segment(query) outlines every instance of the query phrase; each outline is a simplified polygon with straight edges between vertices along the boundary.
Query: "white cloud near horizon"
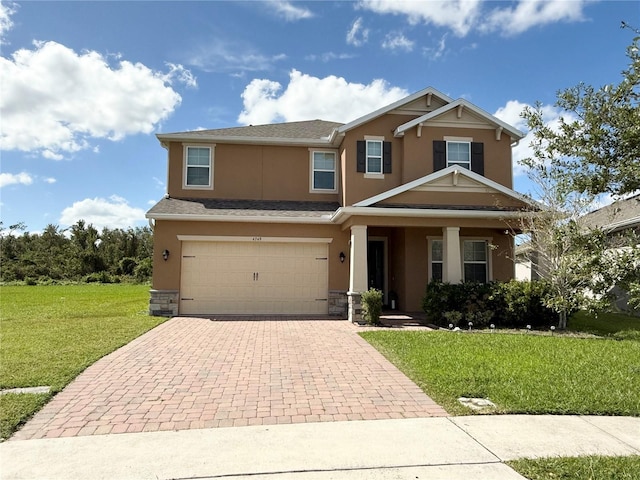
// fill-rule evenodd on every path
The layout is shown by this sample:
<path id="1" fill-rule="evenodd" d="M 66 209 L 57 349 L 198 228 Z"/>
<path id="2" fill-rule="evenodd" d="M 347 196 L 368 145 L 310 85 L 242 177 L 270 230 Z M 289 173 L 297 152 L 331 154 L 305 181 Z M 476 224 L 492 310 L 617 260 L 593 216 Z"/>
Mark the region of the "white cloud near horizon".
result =
<path id="1" fill-rule="evenodd" d="M 64 209 L 61 214 L 59 221 L 60 225 L 65 226 L 70 226 L 82 220 L 100 230 L 105 227 L 112 229 L 134 227 L 145 221 L 145 210 L 130 206 L 126 199 L 116 195 L 106 198 L 87 198 L 83 200 L 75 202 L 71 206 Z"/>
<path id="2" fill-rule="evenodd" d="M 11 185 L 19 184 L 24 185 L 31 185 L 35 179 L 31 175 L 25 172 L 22 172 L 17 174 L 5 173 L 0 173 L 0 188 Z"/>
<path id="3" fill-rule="evenodd" d="M 304 74 L 294 69 L 290 73 L 289 83 L 284 89 L 280 83 L 266 79 L 254 79 L 246 86 L 242 96 L 244 108 L 238 118 L 238 122 L 246 125 L 319 119 L 346 123 L 404 97 L 410 94 L 405 89 L 391 86 L 385 80 L 377 79 L 368 84 L 350 83 L 341 77 L 331 76 L 320 78 Z"/>
<path id="4" fill-rule="evenodd" d="M 584 20 L 583 9 L 594 0 L 520 0 L 515 2 L 487 2 L 480 0 L 441 0 L 419 1 L 391 0 L 362 0 L 357 4 L 359 8 L 381 14 L 404 15 L 410 24 L 415 25 L 421 23 L 449 29 L 461 38 L 473 31 L 488 33 L 496 32 L 505 36 L 516 35 L 537 26 L 560 22 L 574 22 Z"/>
<path id="5" fill-rule="evenodd" d="M 115 66 L 110 65 L 107 58 L 95 51 L 84 51 L 80 54 L 57 42 L 34 42 L 33 49 L 19 49 L 9 57 L 0 57 L 0 75 L 3 79 L 0 110 L 3 120 L 0 133 L 2 149 L 37 153 L 48 159 L 59 160 L 78 151 L 93 148 L 92 141 L 98 139 L 117 141 L 129 135 L 151 132 L 179 106 L 182 97 L 171 87 L 176 82 L 191 87 L 196 85 L 195 77 L 180 65 L 168 64 L 168 72 L 155 71 L 142 64 L 118 59 Z"/>

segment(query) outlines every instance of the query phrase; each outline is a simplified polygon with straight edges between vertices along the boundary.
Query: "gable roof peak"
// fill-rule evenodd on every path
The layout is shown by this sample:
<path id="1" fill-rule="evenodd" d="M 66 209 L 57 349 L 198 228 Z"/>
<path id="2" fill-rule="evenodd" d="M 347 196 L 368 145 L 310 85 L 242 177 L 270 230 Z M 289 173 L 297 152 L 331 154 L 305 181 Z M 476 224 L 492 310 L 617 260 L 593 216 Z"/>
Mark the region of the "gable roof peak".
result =
<path id="1" fill-rule="evenodd" d="M 372 120 L 401 107 L 417 100 L 423 97 L 435 97 L 448 104 L 454 100 L 445 94 L 430 86 L 376 110 L 339 127 L 335 130 L 337 134 L 343 134 L 348 131 Z"/>

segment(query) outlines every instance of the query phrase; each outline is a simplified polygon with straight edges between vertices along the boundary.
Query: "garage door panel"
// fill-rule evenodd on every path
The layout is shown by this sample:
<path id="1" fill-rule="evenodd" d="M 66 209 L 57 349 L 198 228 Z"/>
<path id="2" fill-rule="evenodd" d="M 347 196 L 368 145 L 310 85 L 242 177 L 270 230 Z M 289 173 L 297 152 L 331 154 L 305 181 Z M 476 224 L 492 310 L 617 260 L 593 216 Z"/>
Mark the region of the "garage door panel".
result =
<path id="1" fill-rule="evenodd" d="M 328 310 L 327 298 L 328 290 L 328 244 L 304 243 L 211 242 L 187 241 L 182 244 L 181 296 L 180 312 L 184 314 L 326 314 Z"/>

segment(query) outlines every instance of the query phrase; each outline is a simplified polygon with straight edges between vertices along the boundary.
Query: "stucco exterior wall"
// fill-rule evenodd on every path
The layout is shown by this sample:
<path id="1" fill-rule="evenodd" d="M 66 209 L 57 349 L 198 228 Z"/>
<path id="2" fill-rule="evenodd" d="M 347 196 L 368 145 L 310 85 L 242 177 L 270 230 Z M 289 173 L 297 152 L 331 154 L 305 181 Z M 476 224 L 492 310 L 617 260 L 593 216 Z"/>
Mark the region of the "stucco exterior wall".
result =
<path id="1" fill-rule="evenodd" d="M 271 200 L 322 201 L 339 201 L 339 193 L 325 193 L 311 192 L 310 150 L 327 150 L 304 147 L 244 145 L 218 143 L 214 144 L 170 142 L 169 151 L 169 171 L 168 192 L 170 196 L 177 198 L 210 198 L 233 199 Z M 213 189 L 199 189 L 183 188 L 184 178 L 184 145 L 212 147 L 213 157 Z M 331 150 L 336 152 L 336 162 L 339 162 L 338 150 Z M 339 169 L 337 165 L 337 173 L 339 177 Z M 339 178 L 336 185 L 340 186 Z"/>
<path id="2" fill-rule="evenodd" d="M 255 224 L 237 223 L 223 223 L 176 221 L 157 221 L 154 230 L 154 255 L 153 288 L 159 290 L 180 290 L 181 242 L 177 235 L 224 236 L 332 238 L 329 248 L 329 290 L 347 290 L 349 283 L 349 264 L 348 260 L 349 248 L 349 232 L 341 230 L 339 226 L 333 225 L 313 225 L 262 223 Z M 162 251 L 166 249 L 170 251 L 169 260 L 163 261 Z M 339 256 L 340 252 L 344 252 L 347 257 L 344 263 L 340 263 Z"/>

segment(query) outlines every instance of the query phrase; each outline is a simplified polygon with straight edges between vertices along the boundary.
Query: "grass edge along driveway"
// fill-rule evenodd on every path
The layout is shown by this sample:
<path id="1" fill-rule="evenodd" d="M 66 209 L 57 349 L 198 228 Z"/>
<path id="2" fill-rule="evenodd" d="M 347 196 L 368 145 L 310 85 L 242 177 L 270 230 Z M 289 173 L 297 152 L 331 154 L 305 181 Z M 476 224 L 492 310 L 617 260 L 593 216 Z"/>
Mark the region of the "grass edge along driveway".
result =
<path id="1" fill-rule="evenodd" d="M 609 415 L 640 416 L 640 342 L 593 338 L 579 338 L 518 334 L 428 331 L 367 331 L 359 334 L 376 348 L 452 415 L 464 415 L 473 413 L 457 401 L 460 396 L 488 398 L 497 405 L 494 413 Z"/>
<path id="2" fill-rule="evenodd" d="M 12 286 L 1 286 L 2 306 L 0 317 L 0 388 L 4 389 L 22 387 L 51 386 L 51 394 L 8 394 L 0 396 L 0 438 L 7 438 L 40 409 L 53 395 L 61 390 L 91 364 L 166 320 L 165 318 L 147 316 L 149 285 L 115 285 L 89 284 L 85 285 Z"/>

